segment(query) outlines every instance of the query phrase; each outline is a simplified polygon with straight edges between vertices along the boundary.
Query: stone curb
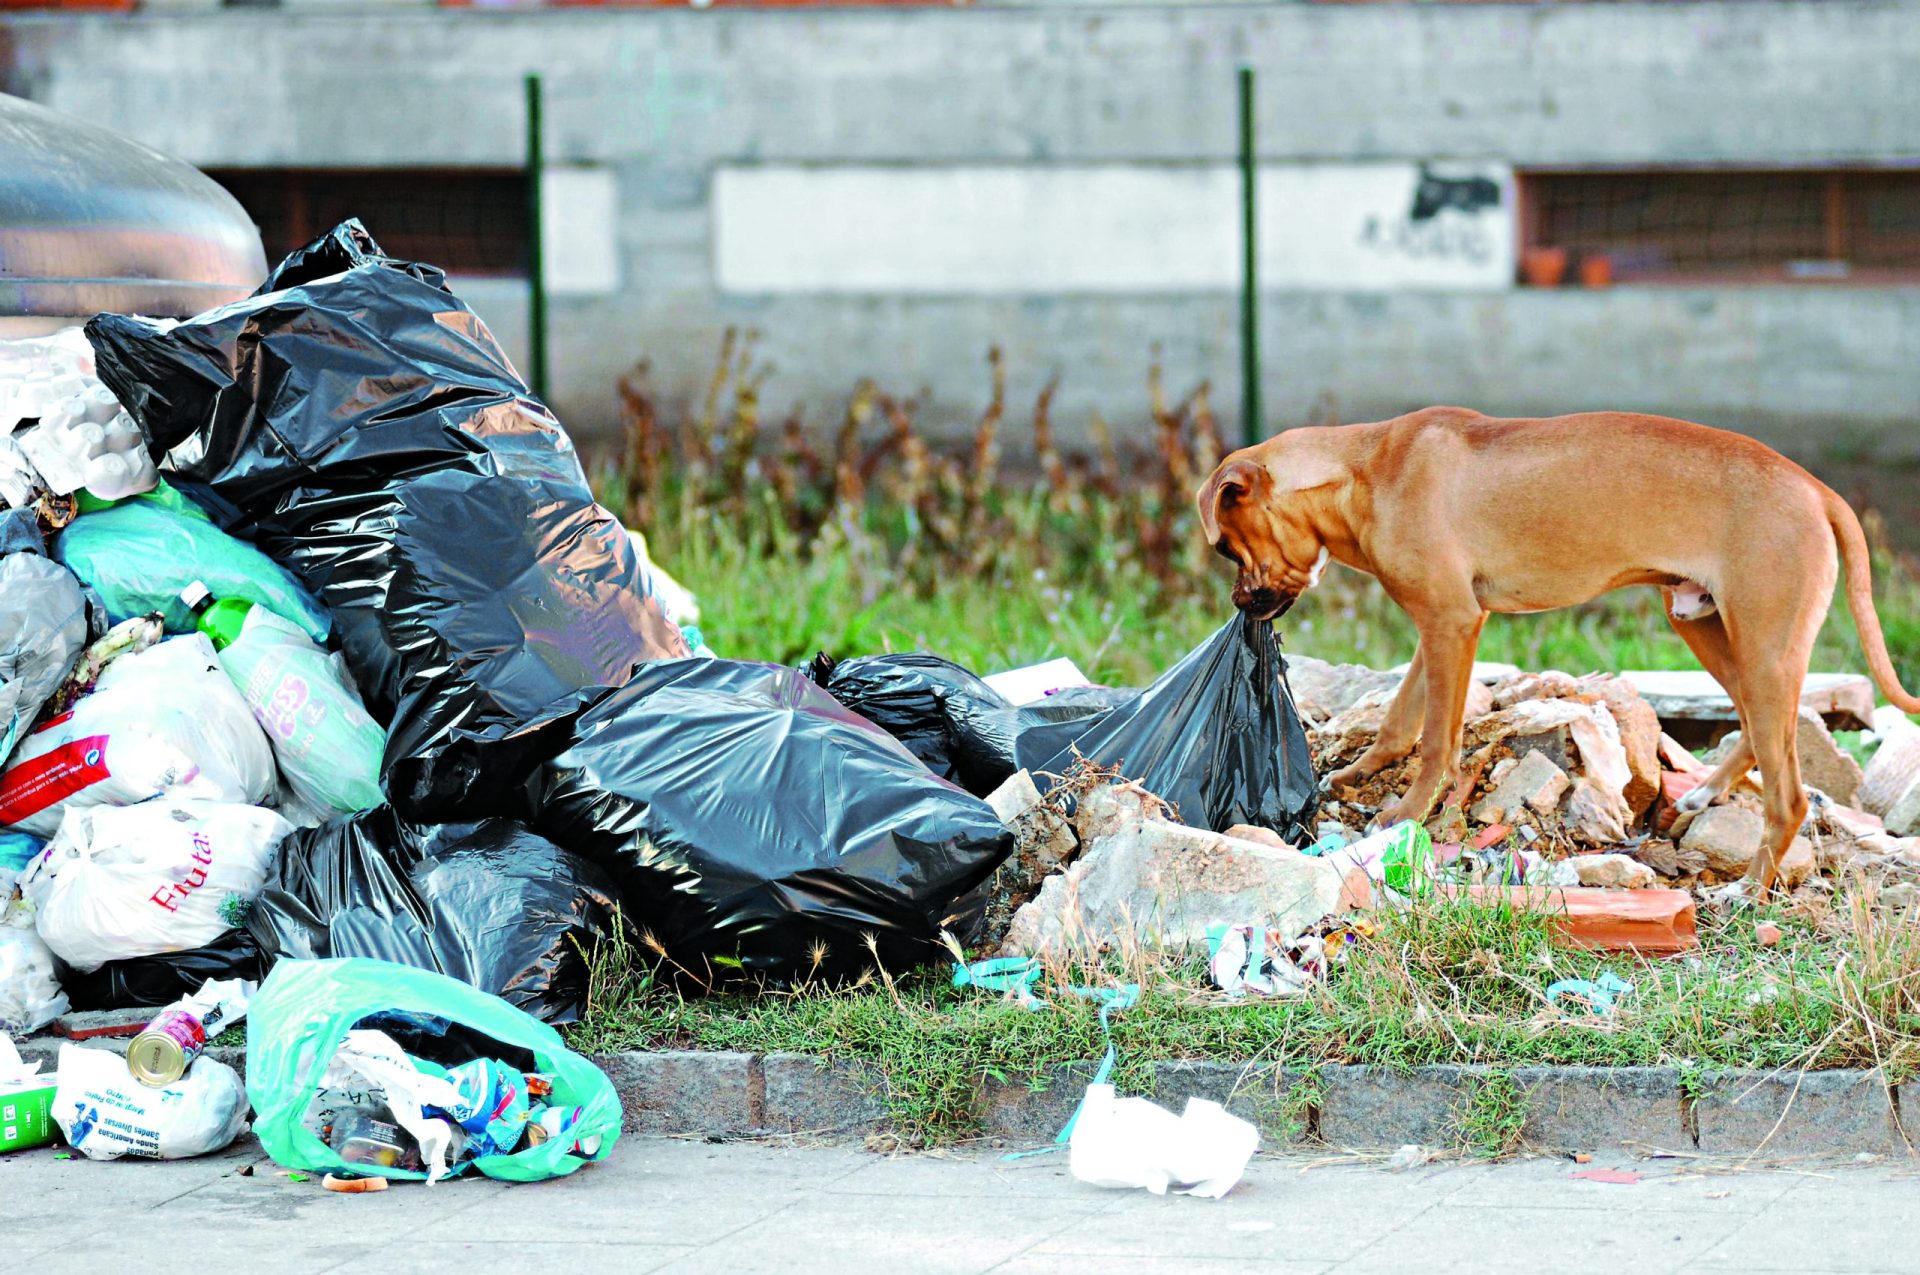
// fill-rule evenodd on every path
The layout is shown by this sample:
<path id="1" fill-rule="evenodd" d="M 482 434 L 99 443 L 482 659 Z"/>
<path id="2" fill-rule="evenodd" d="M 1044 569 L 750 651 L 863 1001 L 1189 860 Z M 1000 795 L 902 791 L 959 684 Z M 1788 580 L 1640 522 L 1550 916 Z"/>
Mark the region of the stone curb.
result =
<path id="1" fill-rule="evenodd" d="M 1390 1150 L 1408 1143 L 1450 1148 L 1471 1142 L 1470 1126 L 1492 1112 L 1518 1123 L 1519 1145 L 1538 1151 L 1626 1150 L 1770 1159 L 1915 1154 L 1900 1118 L 1901 1087 L 1886 1087 L 1872 1071 L 1834 1071 L 1779 1075 L 1752 1071 L 1715 1072 L 1690 1080 L 1677 1068 L 1426 1066 L 1398 1072 L 1383 1067 L 1337 1066 L 1308 1071 L 1264 1065 L 1168 1060 L 1153 1065 L 1155 1100 L 1178 1111 L 1188 1097 L 1210 1098 L 1261 1127 L 1266 1146 L 1315 1144 L 1356 1151 Z M 633 1132 L 658 1135 L 732 1137 L 799 1134 L 846 1139 L 890 1129 L 886 1079 L 873 1063 L 787 1054 L 687 1052 L 595 1056 L 616 1082 Z M 1069 1120 L 1095 1064 L 1059 1064 L 1028 1080 L 983 1080 L 974 1086 L 974 1109 L 984 1135 L 1016 1143 L 1049 1142 Z"/>
<path id="2" fill-rule="evenodd" d="M 1411 1143 L 1441 1148 L 1468 1145 L 1474 1124 L 1497 1115 L 1527 1149 L 1542 1151 L 1620 1150 L 1773 1159 L 1915 1154 L 1920 1132 L 1902 1125 L 1902 1095 L 1920 1086 L 1884 1086 L 1876 1072 L 1853 1070 L 1790 1074 L 1726 1070 L 1689 1078 L 1676 1068 L 1424 1066 L 1401 1071 L 1375 1066 L 1329 1066 L 1310 1071 L 1258 1064 L 1165 1060 L 1152 1065 L 1154 1100 L 1178 1111 L 1189 1097 L 1210 1098 L 1261 1127 L 1265 1146 L 1314 1145 L 1364 1152 L 1389 1150 Z M 786 1053 L 659 1051 L 593 1055 L 622 1100 L 628 1133 L 741 1139 L 782 1134 L 848 1140 L 891 1129 L 885 1073 L 870 1062 Z M 1059 1064 L 1030 1079 L 983 1079 L 973 1086 L 973 1107 L 984 1135 L 1015 1143 L 1049 1142 L 1069 1120 L 1095 1065 Z M 55 1067 L 60 1040 L 43 1036 L 19 1043 L 23 1059 Z M 244 1071 L 244 1050 L 216 1048 L 210 1054 Z M 125 1039 L 87 1043 L 125 1051 Z"/>

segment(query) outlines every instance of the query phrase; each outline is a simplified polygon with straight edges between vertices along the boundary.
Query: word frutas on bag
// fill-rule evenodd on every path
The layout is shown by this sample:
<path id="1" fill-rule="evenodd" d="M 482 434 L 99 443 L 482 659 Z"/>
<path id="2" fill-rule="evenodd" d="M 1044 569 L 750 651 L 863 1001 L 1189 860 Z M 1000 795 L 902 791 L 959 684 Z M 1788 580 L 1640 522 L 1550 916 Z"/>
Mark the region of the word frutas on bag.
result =
<path id="1" fill-rule="evenodd" d="M 151 901 L 170 912 L 179 912 L 179 905 L 191 891 L 204 886 L 208 879 L 208 869 L 213 864 L 214 851 L 211 839 L 203 832 L 195 831 L 191 833 L 189 860 L 193 864 L 179 882 L 160 884 L 151 897 Z"/>

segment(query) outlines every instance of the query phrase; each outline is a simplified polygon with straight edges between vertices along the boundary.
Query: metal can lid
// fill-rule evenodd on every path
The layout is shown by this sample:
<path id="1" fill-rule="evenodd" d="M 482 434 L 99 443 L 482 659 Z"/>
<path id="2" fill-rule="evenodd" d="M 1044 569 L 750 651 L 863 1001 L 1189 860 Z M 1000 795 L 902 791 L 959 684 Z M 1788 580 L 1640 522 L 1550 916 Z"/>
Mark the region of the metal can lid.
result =
<path id="1" fill-rule="evenodd" d="M 180 1079 L 187 1069 L 187 1059 L 184 1050 L 178 1041 L 162 1033 L 143 1033 L 130 1044 L 127 1057 L 128 1068 L 134 1078 L 151 1087 L 164 1087 Z"/>

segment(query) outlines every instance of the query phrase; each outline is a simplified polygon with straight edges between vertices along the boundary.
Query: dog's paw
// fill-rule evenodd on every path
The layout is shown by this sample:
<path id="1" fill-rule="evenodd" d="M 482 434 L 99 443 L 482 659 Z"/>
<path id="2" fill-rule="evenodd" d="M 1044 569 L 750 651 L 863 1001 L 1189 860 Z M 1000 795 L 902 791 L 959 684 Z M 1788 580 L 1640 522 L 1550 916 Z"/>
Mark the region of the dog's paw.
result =
<path id="1" fill-rule="evenodd" d="M 1705 784 L 1700 784 L 1675 801 L 1675 811 L 1682 815 L 1696 815 L 1705 810 L 1721 795 Z"/>

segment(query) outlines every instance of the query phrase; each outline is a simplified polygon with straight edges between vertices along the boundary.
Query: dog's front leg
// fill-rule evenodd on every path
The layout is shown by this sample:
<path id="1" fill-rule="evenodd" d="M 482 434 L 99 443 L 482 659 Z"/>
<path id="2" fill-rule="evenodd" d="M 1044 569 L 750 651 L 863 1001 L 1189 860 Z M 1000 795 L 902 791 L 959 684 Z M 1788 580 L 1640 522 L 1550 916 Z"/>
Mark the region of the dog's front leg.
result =
<path id="1" fill-rule="evenodd" d="M 1375 739 L 1352 763 L 1330 775 L 1328 781 L 1329 791 L 1335 795 L 1362 783 L 1410 753 L 1418 740 L 1425 699 L 1424 648 L 1423 644 L 1417 648 L 1406 674 L 1396 689 Z"/>
<path id="2" fill-rule="evenodd" d="M 1408 820 L 1423 821 L 1446 786 L 1451 782 L 1458 765 L 1465 704 L 1485 613 L 1476 607 L 1415 616 L 1420 636 L 1419 651 L 1425 674 L 1424 709 L 1415 775 L 1403 796 L 1380 813 L 1373 822 L 1380 828 Z"/>

